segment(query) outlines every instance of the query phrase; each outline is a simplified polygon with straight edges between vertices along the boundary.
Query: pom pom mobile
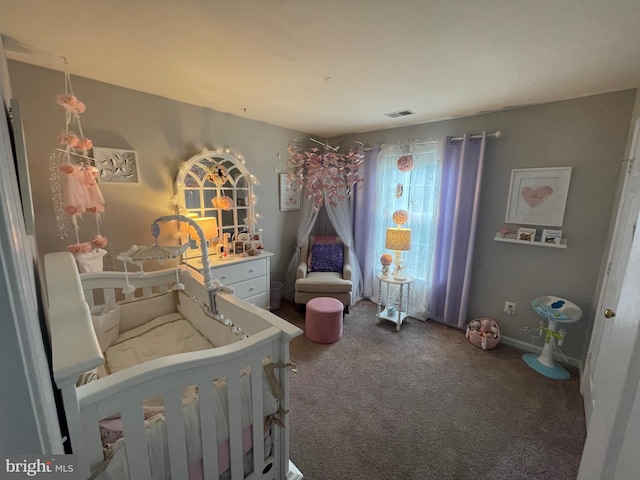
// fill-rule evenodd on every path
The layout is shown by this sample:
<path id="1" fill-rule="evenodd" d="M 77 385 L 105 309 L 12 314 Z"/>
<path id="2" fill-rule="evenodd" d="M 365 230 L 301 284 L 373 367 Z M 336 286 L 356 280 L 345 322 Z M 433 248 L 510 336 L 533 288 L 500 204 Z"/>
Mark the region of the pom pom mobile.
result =
<path id="1" fill-rule="evenodd" d="M 365 155 L 359 151 L 351 150 L 347 153 L 339 153 L 334 149 L 324 144 L 324 152 L 316 146 L 305 152 L 297 150 L 290 146 L 288 150 L 289 155 L 288 164 L 289 169 L 288 178 L 290 182 L 297 178 L 307 198 L 313 199 L 314 211 L 318 211 L 326 201 L 333 205 L 351 195 L 354 186 L 364 182 L 364 178 L 360 175 L 360 168 Z"/>
<path id="2" fill-rule="evenodd" d="M 100 232 L 101 215 L 105 210 L 105 201 L 97 182 L 98 171 L 92 164 L 88 153 L 93 147 L 92 141 L 84 136 L 79 115 L 86 111 L 86 105 L 74 95 L 69 73 L 65 71 L 65 92 L 56 96 L 56 103 L 65 109 L 65 127 L 59 137 L 59 146 L 51 153 L 49 165 L 51 187 L 58 234 L 61 239 L 69 236 L 69 229 L 72 224 L 76 243 L 68 246 L 68 250 L 75 255 L 81 272 L 102 271 L 102 258 L 107 252 L 103 249 L 109 241 Z M 90 241 L 80 243 L 78 221 L 86 213 L 91 213 L 95 216 L 97 235 Z"/>

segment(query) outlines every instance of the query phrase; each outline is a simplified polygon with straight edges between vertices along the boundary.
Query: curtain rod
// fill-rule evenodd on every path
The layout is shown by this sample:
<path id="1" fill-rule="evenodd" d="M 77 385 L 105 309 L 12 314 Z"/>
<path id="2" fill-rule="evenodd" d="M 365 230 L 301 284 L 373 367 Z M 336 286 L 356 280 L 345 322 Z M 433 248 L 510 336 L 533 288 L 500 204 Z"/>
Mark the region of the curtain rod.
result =
<path id="1" fill-rule="evenodd" d="M 487 133 L 486 136 L 489 137 L 493 137 L 498 138 L 502 135 L 500 130 L 497 131 L 492 133 Z M 482 134 L 472 134 L 468 136 L 471 139 L 475 139 L 482 138 Z M 459 136 L 455 137 L 451 137 L 450 140 L 451 142 L 463 140 L 463 136 Z"/>
<path id="2" fill-rule="evenodd" d="M 498 131 L 491 133 L 486 134 L 487 137 L 493 137 L 498 138 L 501 136 L 501 132 L 499 129 Z M 426 145 L 432 143 L 437 143 L 439 140 L 428 140 L 430 141 L 418 142 L 417 141 L 416 145 Z M 464 136 L 458 136 L 456 137 L 451 137 L 450 140 L 451 142 L 458 141 L 462 141 Z M 473 139 L 481 138 L 483 134 L 472 134 L 468 138 Z M 363 149 L 365 151 L 370 151 L 372 150 L 371 146 Z"/>

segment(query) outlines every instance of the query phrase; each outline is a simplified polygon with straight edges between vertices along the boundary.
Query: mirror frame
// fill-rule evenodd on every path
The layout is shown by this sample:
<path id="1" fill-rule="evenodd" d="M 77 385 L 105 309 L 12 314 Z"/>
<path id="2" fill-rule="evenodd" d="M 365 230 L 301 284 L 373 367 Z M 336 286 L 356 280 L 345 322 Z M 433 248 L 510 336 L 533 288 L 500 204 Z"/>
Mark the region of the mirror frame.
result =
<path id="1" fill-rule="evenodd" d="M 240 233 L 251 233 L 255 224 L 255 197 L 253 191 L 255 178 L 246 167 L 242 156 L 233 154 L 229 149 L 221 150 L 212 150 L 205 149 L 200 153 L 195 155 L 183 163 L 178 172 L 175 183 L 178 214 L 197 218 L 216 217 L 218 224 L 218 239 L 225 233 L 229 233 L 230 240 L 236 240 Z M 227 209 L 220 205 L 220 201 L 215 207 L 211 202 L 222 195 L 231 198 L 232 206 Z M 217 169 L 223 167 L 222 171 Z"/>

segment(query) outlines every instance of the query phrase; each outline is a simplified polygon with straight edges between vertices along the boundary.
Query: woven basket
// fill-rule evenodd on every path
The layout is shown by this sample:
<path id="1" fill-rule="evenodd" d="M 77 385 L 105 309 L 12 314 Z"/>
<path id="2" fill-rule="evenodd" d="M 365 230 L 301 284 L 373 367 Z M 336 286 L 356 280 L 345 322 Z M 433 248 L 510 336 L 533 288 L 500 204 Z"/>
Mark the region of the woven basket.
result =
<path id="1" fill-rule="evenodd" d="M 484 350 L 492 349 L 496 347 L 499 343 L 501 335 L 499 327 L 495 320 L 488 318 L 491 322 L 491 326 L 496 327 L 497 331 L 495 339 L 490 339 L 484 336 L 479 332 L 470 330 L 468 325 L 467 327 L 465 335 L 474 346 L 481 348 Z M 481 321 L 486 318 L 477 318 L 476 320 Z"/>

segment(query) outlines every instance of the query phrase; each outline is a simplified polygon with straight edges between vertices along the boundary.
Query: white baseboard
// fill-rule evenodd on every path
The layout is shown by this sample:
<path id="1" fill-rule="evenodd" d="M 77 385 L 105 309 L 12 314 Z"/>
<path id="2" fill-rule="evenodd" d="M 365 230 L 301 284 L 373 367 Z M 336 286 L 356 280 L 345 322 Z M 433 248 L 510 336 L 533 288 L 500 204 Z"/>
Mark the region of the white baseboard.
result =
<path id="1" fill-rule="evenodd" d="M 512 346 L 527 352 L 536 353 L 540 354 L 542 352 L 543 348 L 536 345 L 502 335 L 501 339 L 501 343 Z M 577 368 L 582 372 L 582 363 L 580 360 L 573 357 L 566 357 L 566 359 L 556 352 L 553 353 L 553 358 L 560 363 L 564 363 Z"/>

